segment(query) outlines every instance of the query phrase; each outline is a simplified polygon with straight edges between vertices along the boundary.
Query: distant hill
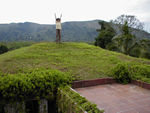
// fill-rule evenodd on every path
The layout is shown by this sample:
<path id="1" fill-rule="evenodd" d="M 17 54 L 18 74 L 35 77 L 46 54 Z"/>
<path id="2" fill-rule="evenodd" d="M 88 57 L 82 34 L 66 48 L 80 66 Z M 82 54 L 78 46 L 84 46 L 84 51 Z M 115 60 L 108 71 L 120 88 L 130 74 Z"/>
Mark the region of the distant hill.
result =
<path id="1" fill-rule="evenodd" d="M 48 25 L 26 22 L 24 23 L 18 23 L 4 24 L 0 24 L 0 41 L 38 41 L 55 41 L 55 25 Z M 95 20 L 91 21 L 80 21 L 68 22 L 62 23 L 62 41 L 94 41 L 98 34 L 96 30 L 100 28 L 98 21 L 102 21 L 100 20 Z M 138 38 L 149 38 L 150 40 L 150 33 L 143 31 L 136 30 L 134 31 Z"/>

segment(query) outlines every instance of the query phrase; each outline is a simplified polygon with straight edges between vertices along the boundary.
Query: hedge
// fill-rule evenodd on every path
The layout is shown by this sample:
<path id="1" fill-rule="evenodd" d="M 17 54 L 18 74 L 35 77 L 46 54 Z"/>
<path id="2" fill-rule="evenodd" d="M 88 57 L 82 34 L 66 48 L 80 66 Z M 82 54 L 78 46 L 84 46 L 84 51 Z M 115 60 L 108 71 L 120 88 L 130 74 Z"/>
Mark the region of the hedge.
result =
<path id="1" fill-rule="evenodd" d="M 33 70 L 25 73 L 11 74 L 3 75 L 1 72 L 0 81 L 0 94 L 1 102 L 4 101 L 4 103 L 8 102 L 9 103 L 15 101 L 20 101 L 28 99 L 39 98 L 53 98 L 55 94 L 58 87 L 63 86 L 64 86 L 71 83 L 72 80 L 70 75 L 59 71 L 57 70 L 38 69 L 35 69 Z"/>
<path id="2" fill-rule="evenodd" d="M 61 113 L 84 113 L 85 111 L 89 113 L 102 113 L 105 111 L 103 110 L 99 110 L 97 107 L 97 105 L 90 102 L 84 97 L 81 96 L 76 92 L 72 90 L 71 89 L 71 88 L 67 86 L 65 87 L 62 88 L 62 87 L 58 89 L 57 96 L 57 100 L 58 112 Z"/>

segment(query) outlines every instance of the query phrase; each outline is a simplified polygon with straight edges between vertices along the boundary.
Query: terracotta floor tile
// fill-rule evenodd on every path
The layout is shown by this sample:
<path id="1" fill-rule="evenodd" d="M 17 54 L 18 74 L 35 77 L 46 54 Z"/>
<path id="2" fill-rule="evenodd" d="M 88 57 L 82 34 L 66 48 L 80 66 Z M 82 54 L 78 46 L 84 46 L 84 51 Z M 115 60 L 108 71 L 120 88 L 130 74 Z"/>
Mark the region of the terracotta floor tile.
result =
<path id="1" fill-rule="evenodd" d="M 126 110 L 128 111 L 120 112 L 116 112 L 119 113 L 140 113 L 135 110 Z"/>
<path id="2" fill-rule="evenodd" d="M 101 109 L 102 107 L 105 111 L 105 113 L 150 113 L 150 90 L 144 89 L 135 85 L 131 84 L 124 85 L 118 84 L 110 84 L 112 85 L 106 84 L 108 85 L 100 85 L 91 87 L 81 88 L 74 89 L 82 95 L 86 97 L 88 100 L 96 104 Z"/>

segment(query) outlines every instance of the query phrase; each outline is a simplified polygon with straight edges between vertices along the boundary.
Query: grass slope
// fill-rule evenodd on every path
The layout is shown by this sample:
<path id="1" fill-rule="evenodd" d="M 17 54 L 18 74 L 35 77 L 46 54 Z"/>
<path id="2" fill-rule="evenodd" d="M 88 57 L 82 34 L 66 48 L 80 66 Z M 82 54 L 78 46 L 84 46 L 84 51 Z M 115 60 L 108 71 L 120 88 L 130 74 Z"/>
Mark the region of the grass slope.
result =
<path id="1" fill-rule="evenodd" d="M 43 43 L 34 44 L 31 46 L 22 48 L 0 55 L 0 71 L 7 73 L 18 73 L 19 71 L 23 72 L 34 68 L 44 67 L 45 68 L 57 69 L 65 72 L 69 72 L 74 75 L 75 75 L 76 79 L 90 79 L 97 78 L 106 77 L 109 75 L 110 71 L 117 63 L 122 62 L 131 62 L 137 64 L 146 64 L 150 65 L 150 60 L 135 58 L 128 56 L 124 55 L 120 53 L 113 52 L 96 47 L 92 45 L 89 45 L 85 43 L 76 43 L 70 42 L 66 43 L 58 44 L 51 42 L 47 42 Z"/>

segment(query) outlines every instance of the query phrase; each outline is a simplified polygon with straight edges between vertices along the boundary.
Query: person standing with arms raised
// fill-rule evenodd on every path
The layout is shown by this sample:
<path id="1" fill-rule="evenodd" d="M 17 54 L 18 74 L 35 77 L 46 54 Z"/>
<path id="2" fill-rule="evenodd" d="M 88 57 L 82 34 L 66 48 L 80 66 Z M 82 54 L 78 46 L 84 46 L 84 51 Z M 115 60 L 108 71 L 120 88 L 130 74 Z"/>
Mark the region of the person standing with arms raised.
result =
<path id="1" fill-rule="evenodd" d="M 61 25 L 61 19 L 62 15 L 61 13 L 60 18 L 57 18 L 55 13 L 56 26 L 56 43 L 60 43 L 61 41 L 61 28 L 62 30 Z"/>

